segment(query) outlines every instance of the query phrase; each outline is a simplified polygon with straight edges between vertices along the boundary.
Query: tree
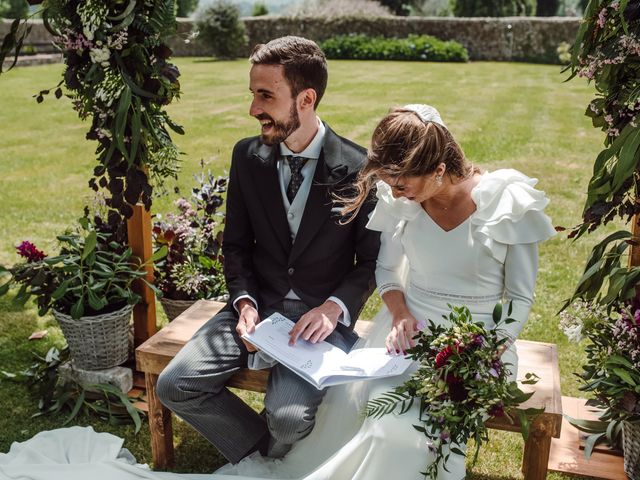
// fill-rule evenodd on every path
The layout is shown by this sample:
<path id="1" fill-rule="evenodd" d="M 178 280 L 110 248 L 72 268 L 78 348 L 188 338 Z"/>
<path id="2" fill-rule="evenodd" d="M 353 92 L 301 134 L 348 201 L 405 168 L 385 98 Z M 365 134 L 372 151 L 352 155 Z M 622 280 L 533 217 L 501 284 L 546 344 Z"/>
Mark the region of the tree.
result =
<path id="1" fill-rule="evenodd" d="M 187 17 L 197 8 L 198 4 L 198 0 L 177 0 L 177 6 L 176 17 Z"/>
<path id="2" fill-rule="evenodd" d="M 18 18 L 22 18 L 26 17 L 29 11 L 29 6 L 25 0 L 0 0 L 0 18 L 9 18 L 13 19 Z"/>
<path id="3" fill-rule="evenodd" d="M 201 12 L 196 20 L 195 25 L 199 33 L 199 37 L 204 43 L 212 48 L 215 55 L 220 58 L 235 58 L 243 54 L 247 47 L 247 39 L 244 26 L 240 19 L 240 13 L 238 7 L 227 0 L 217 0 Z"/>
<path id="4" fill-rule="evenodd" d="M 534 9 L 533 0 L 455 0 L 454 15 L 457 17 L 494 17 L 517 16 L 528 16 L 533 14 Z"/>
<path id="5" fill-rule="evenodd" d="M 388 8 L 394 15 L 403 16 L 408 16 L 410 12 L 409 7 L 405 0 L 380 0 L 379 3 L 384 6 Z"/>
<path id="6" fill-rule="evenodd" d="M 559 0 L 537 0 L 536 12 L 536 16 L 545 17 L 554 16 L 557 14 L 559 5 Z"/>
<path id="7" fill-rule="evenodd" d="M 253 5 L 252 14 L 252 16 L 261 16 L 268 15 L 269 13 L 268 9 L 265 3 L 259 1 Z"/>

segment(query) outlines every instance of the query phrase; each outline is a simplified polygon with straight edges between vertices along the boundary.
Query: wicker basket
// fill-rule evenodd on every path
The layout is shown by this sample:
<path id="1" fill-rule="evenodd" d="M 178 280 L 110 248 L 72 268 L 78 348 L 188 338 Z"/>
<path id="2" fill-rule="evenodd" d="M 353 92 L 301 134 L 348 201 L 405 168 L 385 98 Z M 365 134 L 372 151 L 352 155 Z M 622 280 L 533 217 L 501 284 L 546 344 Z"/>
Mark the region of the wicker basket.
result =
<path id="1" fill-rule="evenodd" d="M 128 359 L 128 344 L 129 328 L 133 306 L 128 305 L 119 310 L 102 315 L 82 317 L 74 321 L 70 316 L 54 310 L 53 314 L 58 321 L 69 346 L 72 359 L 77 367 L 89 370 L 105 369 L 119 365 Z"/>
<path id="2" fill-rule="evenodd" d="M 188 308 L 194 304 L 197 300 L 176 300 L 163 297 L 160 300 L 168 320 L 172 321 Z"/>
<path id="3" fill-rule="evenodd" d="M 630 480 L 640 480 L 640 422 L 633 422 L 625 421 L 623 424 L 623 441 L 624 463 L 624 470 Z"/>

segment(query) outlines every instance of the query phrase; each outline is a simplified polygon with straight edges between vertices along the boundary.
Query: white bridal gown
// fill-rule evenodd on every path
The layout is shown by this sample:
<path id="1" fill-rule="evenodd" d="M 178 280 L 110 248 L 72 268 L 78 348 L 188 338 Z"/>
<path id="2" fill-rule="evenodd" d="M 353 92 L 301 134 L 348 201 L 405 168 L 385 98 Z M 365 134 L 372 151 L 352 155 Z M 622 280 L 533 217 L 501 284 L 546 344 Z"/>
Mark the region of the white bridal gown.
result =
<path id="1" fill-rule="evenodd" d="M 516 338 L 526 320 L 532 303 L 537 267 L 537 244 L 555 234 L 548 217 L 542 212 L 549 201 L 542 192 L 533 188 L 537 181 L 514 170 L 500 170 L 483 175 L 471 194 L 477 211 L 451 231 L 443 231 L 416 202 L 392 198 L 390 186 L 378 182 L 378 202 L 367 227 L 381 232 L 382 244 L 376 273 L 379 290 L 403 289 L 410 311 L 419 320 L 446 321 L 441 317 L 450 311 L 447 304 L 468 306 L 474 318 L 492 326 L 492 313 L 495 303 L 501 299 L 514 302 L 512 316 L 518 321 L 504 327 L 506 335 Z M 233 466 L 229 465 L 206 477 L 212 480 L 244 480 L 264 478 L 311 480 L 354 480 L 423 479 L 420 473 L 433 458 L 428 451 L 426 437 L 412 428 L 417 422 L 417 406 L 404 415 L 388 415 L 380 419 L 364 418 L 362 414 L 366 402 L 404 381 L 406 376 L 375 381 L 356 383 L 330 388 L 318 411 L 316 426 L 310 435 L 297 443 L 283 460 L 270 460 L 254 455 Z M 390 317 L 385 308 L 376 316 L 370 337 L 355 346 L 382 346 L 390 328 Z M 447 472 L 441 471 L 439 478 L 458 480 L 464 476 L 464 458 L 451 454 Z M 514 351 L 507 351 L 503 358 L 514 365 L 518 361 Z"/>

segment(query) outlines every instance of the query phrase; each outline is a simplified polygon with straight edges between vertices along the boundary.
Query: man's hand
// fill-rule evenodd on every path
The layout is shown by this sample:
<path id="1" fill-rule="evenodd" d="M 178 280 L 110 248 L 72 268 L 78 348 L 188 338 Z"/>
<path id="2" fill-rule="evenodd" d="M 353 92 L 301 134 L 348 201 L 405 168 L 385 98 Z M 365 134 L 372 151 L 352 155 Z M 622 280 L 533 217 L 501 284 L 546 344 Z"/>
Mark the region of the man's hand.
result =
<path id="1" fill-rule="evenodd" d="M 299 338 L 315 343 L 322 341 L 328 337 L 336 327 L 338 319 L 343 312 L 341 307 L 336 303 L 330 300 L 326 300 L 322 305 L 312 309 L 301 317 L 289 333 L 290 337 L 289 345 L 294 345 Z"/>
<path id="2" fill-rule="evenodd" d="M 239 300 L 237 304 L 239 315 L 238 323 L 236 327 L 236 331 L 245 345 L 249 352 L 255 352 L 258 350 L 252 344 L 241 338 L 246 333 L 253 333 L 256 325 L 260 322 L 260 318 L 256 308 L 251 300 L 242 298 L 244 299 Z"/>

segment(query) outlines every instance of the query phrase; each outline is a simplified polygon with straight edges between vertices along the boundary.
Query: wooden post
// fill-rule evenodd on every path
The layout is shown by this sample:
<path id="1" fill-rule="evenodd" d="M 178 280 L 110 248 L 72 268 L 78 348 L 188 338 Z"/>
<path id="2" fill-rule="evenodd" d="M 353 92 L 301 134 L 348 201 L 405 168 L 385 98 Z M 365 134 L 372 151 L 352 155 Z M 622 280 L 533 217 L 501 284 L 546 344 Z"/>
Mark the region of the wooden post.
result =
<path id="1" fill-rule="evenodd" d="M 156 394 L 156 388 L 158 377 L 159 376 L 155 374 L 145 373 L 145 379 L 148 407 L 148 414 L 152 455 L 155 469 L 164 469 L 174 466 L 174 458 L 173 435 L 171 411 L 162 405 Z"/>
<path id="2" fill-rule="evenodd" d="M 134 213 L 127 223 L 128 241 L 134 255 L 140 258 L 141 262 L 147 265 L 145 268 L 147 272 L 145 279 L 150 283 L 154 281 L 152 259 L 153 254 L 151 214 L 140 204 L 132 205 Z M 138 346 L 157 332 L 156 320 L 155 294 L 142 280 L 137 280 L 134 285 L 134 289 L 142 298 L 141 302 L 136 305 L 133 312 L 134 322 L 134 346 Z"/>
<path id="3" fill-rule="evenodd" d="M 634 267 L 640 265 L 640 244 L 636 245 L 632 244 L 630 248 L 629 255 L 629 267 Z M 631 229 L 632 239 L 635 243 L 640 241 L 640 214 L 633 215 Z"/>
<path id="4" fill-rule="evenodd" d="M 552 433 L 553 431 L 553 421 L 543 415 L 541 415 L 532 422 L 530 433 L 524 447 L 522 469 L 525 480 L 545 480 L 547 476 L 547 472 L 550 453 Z"/>

